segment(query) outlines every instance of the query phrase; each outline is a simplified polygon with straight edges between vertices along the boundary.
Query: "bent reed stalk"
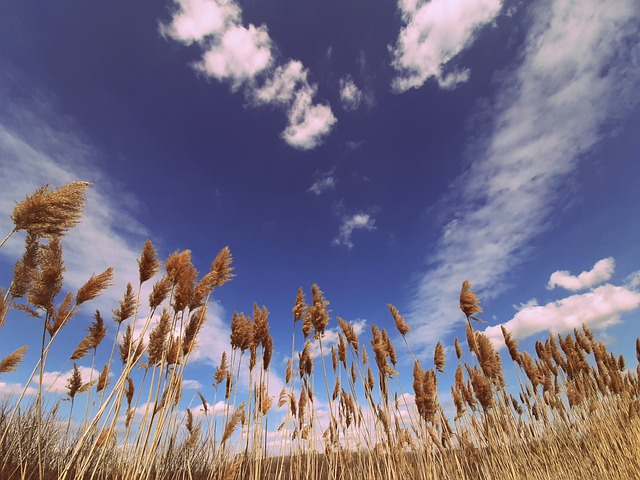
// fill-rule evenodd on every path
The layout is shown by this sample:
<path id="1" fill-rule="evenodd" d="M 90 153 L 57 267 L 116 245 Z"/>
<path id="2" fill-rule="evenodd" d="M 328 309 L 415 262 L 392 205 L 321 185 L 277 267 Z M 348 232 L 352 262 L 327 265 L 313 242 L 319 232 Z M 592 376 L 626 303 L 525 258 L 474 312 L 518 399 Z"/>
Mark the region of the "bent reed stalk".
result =
<path id="1" fill-rule="evenodd" d="M 109 327 L 97 311 L 86 335 L 68 357 L 75 363 L 64 396 L 43 388 L 44 369 L 55 361 L 51 353 L 68 333 L 67 324 L 82 321 L 79 306 L 94 300 L 114 279 L 112 268 L 93 276 L 75 294 L 62 295 L 64 268 L 62 245 L 65 233 L 81 220 L 87 182 L 75 182 L 52 191 L 47 185 L 17 204 L 11 216 L 15 226 L 0 247 L 18 231 L 27 231 L 24 253 L 15 266 L 9 287 L 0 293 L 0 323 L 39 320 L 44 328 L 39 357 L 19 396 L 0 401 L 0 479 L 245 479 L 387 479 L 566 478 L 602 479 L 634 478 L 640 470 L 640 365 L 633 368 L 596 339 L 588 326 L 535 342 L 535 352 L 520 351 L 516 340 L 504 327 L 505 353 L 497 352 L 487 337 L 472 327 L 482 309 L 469 281 L 463 282 L 459 298 L 467 348 L 456 338 L 450 350 L 445 342 L 432 339 L 435 348 L 429 360 L 410 349 L 412 330 L 395 306 L 388 304 L 390 316 L 372 327 L 368 340 L 358 325 L 336 317 L 337 326 L 332 326 L 328 302 L 317 285 L 311 285 L 311 303 L 307 305 L 302 287 L 294 298 L 291 355 L 282 365 L 272 365 L 274 346 L 266 307 L 254 303 L 252 313 L 233 312 L 229 350 L 223 353 L 209 385 L 187 398 L 186 376 L 204 326 L 211 295 L 233 277 L 232 256 L 227 246 L 219 251 L 206 274 L 199 277 L 188 250 L 174 252 L 162 263 L 151 241 L 145 242 L 138 263 L 137 289 L 130 283 L 112 316 L 117 330 L 112 348 L 101 346 Z M 6 338 L 7 352 L 0 362 L 3 382 L 24 360 L 28 339 L 14 345 Z M 398 354 L 387 328 L 395 326 L 406 350 Z M 90 362 L 91 373 L 86 384 L 79 369 L 83 361 Z M 142 299 L 142 286 L 155 279 L 148 301 Z M 98 358 L 109 358 L 96 378 L 92 372 Z M 516 375 L 503 367 L 502 356 L 509 355 Z M 403 391 L 401 378 L 412 379 L 412 393 Z M 450 384 L 451 403 L 439 385 Z M 317 395 L 316 386 L 322 383 L 327 397 Z M 636 357 L 640 363 L 640 339 L 636 340 Z M 455 351 L 455 366 L 447 356 L 448 350 Z M 270 391 L 268 386 L 281 383 L 279 392 Z M 507 385 L 508 377 L 517 377 L 517 384 Z M 84 400 L 84 409 L 73 405 Z"/>

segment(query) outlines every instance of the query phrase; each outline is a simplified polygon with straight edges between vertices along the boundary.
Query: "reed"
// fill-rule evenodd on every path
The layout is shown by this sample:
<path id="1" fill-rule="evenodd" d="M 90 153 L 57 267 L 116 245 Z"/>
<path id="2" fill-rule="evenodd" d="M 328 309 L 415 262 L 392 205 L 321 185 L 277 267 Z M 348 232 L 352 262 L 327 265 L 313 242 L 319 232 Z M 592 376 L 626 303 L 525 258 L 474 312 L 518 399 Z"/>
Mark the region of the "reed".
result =
<path id="1" fill-rule="evenodd" d="M 516 340 L 504 327 L 505 353 L 496 351 L 487 336 L 473 328 L 482 307 L 468 280 L 462 284 L 459 301 L 467 340 L 466 347 L 456 338 L 451 345 L 455 364 L 447 366 L 447 343 L 434 338 L 433 364 L 410 349 L 412 330 L 395 306 L 387 305 L 404 350 L 398 350 L 383 321 L 372 325 L 369 337 L 338 315 L 334 325 L 325 295 L 315 283 L 310 289 L 310 305 L 300 287 L 293 303 L 291 355 L 283 365 L 273 365 L 274 342 L 267 308 L 254 303 L 250 313 L 233 312 L 229 348 L 212 374 L 212 385 L 187 399 L 183 381 L 204 325 L 211 296 L 234 276 L 230 248 L 221 248 L 204 275 L 198 274 L 188 250 L 174 252 L 162 263 L 151 241 L 144 242 L 138 262 L 138 280 L 128 284 L 121 301 L 114 307 L 111 326 L 97 310 L 86 334 L 68 356 L 73 363 L 64 398 L 43 388 L 43 378 L 53 341 L 67 334 L 66 326 L 80 313 L 78 307 L 95 299 L 113 280 L 113 269 L 92 275 L 77 292 L 63 295 L 64 274 L 63 235 L 81 220 L 86 182 L 76 182 L 52 191 L 46 185 L 17 205 L 11 215 L 15 227 L 2 244 L 17 230 L 26 230 L 24 252 L 13 268 L 12 282 L 1 292 L 0 325 L 31 315 L 41 322 L 40 354 L 22 393 L 0 403 L 0 478 L 7 479 L 275 479 L 390 479 L 563 478 L 605 479 L 635 478 L 640 470 L 640 367 L 611 352 L 585 325 L 564 336 L 551 335 L 531 352 L 521 351 Z M 0 374 L 8 378 L 23 360 L 28 345 L 9 345 L 12 339 L 4 338 L 9 351 L 0 361 Z M 94 374 L 98 350 L 102 351 L 108 328 L 116 330 L 108 362 Z M 453 411 L 445 410 L 446 396 L 438 386 L 450 374 Z M 274 368 L 285 382 L 277 396 L 269 392 Z M 154 281 L 146 306 L 140 296 L 143 283 Z M 400 379 L 412 379 L 412 392 L 403 392 Z M 509 368 L 515 369 L 517 384 L 507 385 Z M 83 401 L 84 413 L 74 413 L 74 404 Z M 81 366 L 90 367 L 90 378 L 83 378 Z M 335 332 L 336 344 L 328 342 L 327 331 Z M 640 364 L 640 338 L 636 342 L 636 359 Z M 35 398 L 26 388 L 35 379 Z M 324 385 L 326 399 L 316 393 Z"/>

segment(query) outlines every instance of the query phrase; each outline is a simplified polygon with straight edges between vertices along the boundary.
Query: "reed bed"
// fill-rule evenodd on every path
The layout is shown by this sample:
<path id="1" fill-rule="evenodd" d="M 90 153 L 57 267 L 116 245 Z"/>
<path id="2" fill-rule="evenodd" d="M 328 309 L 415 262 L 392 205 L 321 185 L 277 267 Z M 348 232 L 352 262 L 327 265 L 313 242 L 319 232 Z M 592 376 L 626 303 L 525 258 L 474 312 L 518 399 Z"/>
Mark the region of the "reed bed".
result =
<path id="1" fill-rule="evenodd" d="M 42 325 L 42 336 L 27 345 L 17 345 L 0 362 L 0 374 L 5 381 L 22 361 L 28 347 L 40 353 L 22 393 L 0 402 L 0 479 L 374 479 L 548 479 L 563 478 L 600 479 L 638 478 L 640 467 L 640 366 L 627 367 L 624 357 L 615 355 L 584 325 L 567 335 L 553 335 L 535 344 L 535 353 L 521 352 L 514 338 L 503 328 L 507 349 L 500 355 L 485 335 L 473 328 L 481 308 L 468 280 L 463 283 L 459 300 L 466 323 L 466 339 L 454 341 L 455 361 L 447 362 L 443 343 L 437 342 L 432 359 L 420 361 L 411 349 L 411 328 L 393 305 L 387 306 L 404 348 L 399 355 L 388 331 L 373 324 L 367 336 L 338 316 L 332 326 L 327 300 L 318 285 L 311 285 L 309 302 L 300 288 L 293 303 L 291 354 L 279 375 L 285 384 L 276 396 L 270 389 L 274 351 L 267 308 L 254 304 L 252 312 L 232 314 L 230 347 L 212 373 L 212 385 L 185 408 L 183 384 L 186 369 L 207 316 L 207 306 L 213 292 L 234 277 L 230 249 L 222 248 L 205 274 L 199 277 L 188 250 L 175 252 L 161 263 L 151 242 L 144 243 L 138 264 L 140 277 L 128 285 L 108 320 L 96 310 L 85 336 L 68 356 L 73 366 L 64 398 L 44 390 L 43 381 L 52 347 L 84 304 L 93 300 L 114 281 L 112 268 L 90 277 L 76 293 L 61 294 L 64 281 L 63 236 L 81 220 L 87 183 L 75 182 L 51 191 L 47 185 L 16 205 L 11 217 L 15 227 L 0 244 L 0 249 L 18 231 L 26 231 L 24 254 L 16 262 L 10 284 L 1 292 L 0 325 L 30 316 Z M 442 397 L 437 385 L 452 374 L 450 398 Z M 327 328 L 339 329 L 337 344 L 322 344 Z M 518 384 L 506 385 L 504 364 L 516 370 Z M 412 378 L 412 392 L 403 392 L 400 376 Z M 142 285 L 154 281 L 149 298 L 141 298 Z M 107 362 L 97 366 L 98 350 L 111 353 Z M 111 346 L 105 341 L 109 327 L 117 332 Z M 90 378 L 83 378 L 81 366 L 91 367 Z M 453 403 L 454 411 L 444 411 L 443 402 Z M 640 363 L 640 340 L 636 341 L 637 359 Z M 18 339 L 4 338 L 5 347 Z M 413 358 L 408 365 L 398 358 Z"/>

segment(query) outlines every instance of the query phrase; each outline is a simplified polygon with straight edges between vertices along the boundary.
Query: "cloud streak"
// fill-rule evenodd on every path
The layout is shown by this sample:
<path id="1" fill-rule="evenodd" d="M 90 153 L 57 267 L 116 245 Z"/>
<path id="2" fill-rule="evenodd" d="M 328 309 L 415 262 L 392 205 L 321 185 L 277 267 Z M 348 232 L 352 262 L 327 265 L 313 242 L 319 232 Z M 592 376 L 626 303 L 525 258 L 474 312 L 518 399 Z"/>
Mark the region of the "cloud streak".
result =
<path id="1" fill-rule="evenodd" d="M 11 112 L 0 117 L 0 181 L 3 186 L 0 196 L 0 210 L 8 213 L 0 217 L 0 230 L 8 233 L 13 227 L 8 215 L 12 211 L 15 201 L 20 201 L 43 185 L 49 183 L 55 188 L 75 180 L 87 180 L 93 182 L 87 191 L 87 197 L 82 222 L 63 238 L 65 265 L 65 289 L 78 289 L 88 280 L 92 273 L 100 273 L 110 266 L 115 269 L 114 286 L 104 291 L 100 297 L 86 304 L 86 308 L 92 311 L 98 308 L 109 313 L 121 298 L 127 282 L 136 282 L 139 275 L 136 261 L 148 232 L 132 215 L 130 205 L 136 205 L 136 199 L 124 192 L 118 191 L 109 178 L 93 166 L 89 159 L 98 153 L 89 145 L 81 141 L 75 133 L 75 127 L 52 115 L 46 105 L 41 102 L 29 106 L 19 105 L 4 105 Z M 14 262 L 22 253 L 21 235 L 16 235 L 0 250 L 0 254 L 10 262 Z"/>
<path id="2" fill-rule="evenodd" d="M 533 238 L 542 232 L 561 189 L 562 182 L 576 167 L 579 161 L 602 137 L 607 126 L 636 101 L 635 87 L 640 79 L 640 68 L 636 62 L 612 62 L 617 58 L 638 58 L 639 48 L 633 38 L 637 22 L 637 12 L 632 0 L 606 4 L 595 1 L 577 4 L 568 0 L 541 3 L 531 11 L 532 25 L 526 38 L 521 63 L 504 82 L 498 94 L 492 132 L 488 133 L 483 147 L 484 151 L 455 182 L 451 189 L 461 194 L 455 205 L 454 217 L 443 230 L 429 269 L 418 283 L 408 316 L 416 327 L 416 337 L 429 346 L 456 327 L 455 319 L 462 316 L 457 307 L 457 297 L 462 281 L 469 277 L 481 296 L 486 298 L 500 291 L 504 277 L 522 258 L 522 252 Z"/>

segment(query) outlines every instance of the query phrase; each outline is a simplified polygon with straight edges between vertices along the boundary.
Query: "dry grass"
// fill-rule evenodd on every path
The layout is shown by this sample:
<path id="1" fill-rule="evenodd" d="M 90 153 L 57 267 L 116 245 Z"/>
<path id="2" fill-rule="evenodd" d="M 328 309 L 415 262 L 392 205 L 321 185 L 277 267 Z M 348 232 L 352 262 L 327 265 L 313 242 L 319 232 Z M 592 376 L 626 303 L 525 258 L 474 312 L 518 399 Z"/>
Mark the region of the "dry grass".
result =
<path id="1" fill-rule="evenodd" d="M 91 302 L 113 279 L 112 269 L 91 277 L 75 295 L 60 296 L 64 275 L 61 236 L 80 219 L 87 184 L 79 182 L 51 191 L 44 187 L 18 205 L 12 215 L 16 230 L 28 230 L 23 257 L 15 264 L 13 281 L 1 298 L 0 327 L 12 310 L 30 314 L 43 324 L 39 358 L 28 381 L 37 385 L 35 399 L 23 393 L 0 404 L 0 479 L 292 479 L 548 479 L 563 478 L 604 479 L 636 478 L 640 469 L 640 389 L 637 370 L 627 369 L 625 359 L 611 354 L 586 326 L 566 336 L 553 336 L 536 344 L 535 353 L 519 352 L 517 342 L 503 329 L 507 351 L 520 382 L 506 386 L 503 359 L 484 334 L 475 331 L 470 321 L 481 309 L 468 281 L 461 285 L 460 307 L 466 319 L 467 353 L 457 338 L 454 343 L 457 365 L 447 365 L 443 344 L 437 341 L 432 365 L 422 365 L 410 351 L 411 328 L 393 305 L 387 307 L 414 365 L 403 365 L 386 329 L 372 325 L 369 341 L 358 337 L 352 325 L 337 316 L 338 344 L 323 351 L 324 331 L 330 327 L 329 303 L 317 284 L 311 287 L 311 304 L 306 303 L 303 289 L 298 290 L 293 307 L 292 348 L 284 373 L 286 384 L 277 398 L 268 395 L 273 347 L 267 308 L 254 305 L 252 314 L 233 313 L 231 347 L 213 373 L 215 399 L 211 405 L 200 391 L 197 406 L 181 410 L 183 375 L 206 319 L 206 306 L 212 292 L 233 278 L 230 249 L 224 247 L 200 279 L 187 250 L 169 256 L 148 300 L 149 314 L 141 317 L 140 287 L 160 274 L 162 266 L 150 241 L 145 243 L 140 257 L 137 287 L 130 283 L 112 316 L 119 333 L 111 346 L 111 355 L 98 378 L 83 378 L 76 362 L 67 384 L 69 415 L 62 419 L 59 396 L 43 392 L 42 379 L 51 346 L 84 302 Z M 102 349 L 107 327 L 99 311 L 84 337 L 69 357 L 94 368 L 98 349 Z M 454 372 L 451 392 L 456 418 L 444 413 L 438 385 L 445 371 Z M 0 363 L 3 379 L 21 362 L 26 348 L 15 345 Z M 71 426 L 74 401 L 86 394 L 84 415 Z M 413 376 L 413 395 L 403 392 L 399 376 Z M 248 375 L 248 392 L 241 386 L 240 375 Z M 296 341 L 296 328 L 302 329 L 303 348 Z M 330 354 L 331 365 L 325 365 L 325 353 Z M 640 362 L 640 339 L 635 346 Z"/>

